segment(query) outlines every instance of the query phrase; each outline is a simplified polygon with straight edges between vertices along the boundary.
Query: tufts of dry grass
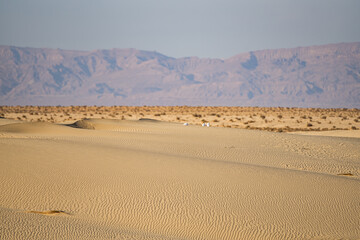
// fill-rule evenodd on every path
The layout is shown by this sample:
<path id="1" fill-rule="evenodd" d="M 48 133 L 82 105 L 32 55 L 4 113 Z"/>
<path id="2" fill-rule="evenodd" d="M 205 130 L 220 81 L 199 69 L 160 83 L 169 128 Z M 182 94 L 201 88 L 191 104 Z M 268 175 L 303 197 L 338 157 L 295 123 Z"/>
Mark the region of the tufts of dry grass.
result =
<path id="1" fill-rule="evenodd" d="M 349 130 L 358 130 L 360 127 L 360 109 L 326 109 L 304 108 L 256 107 L 224 107 L 200 106 L 196 107 L 182 106 L 144 106 L 140 107 L 134 106 L 0 106 L 0 118 L 7 118 L 22 121 L 36 122 L 36 121 L 71 124 L 86 117 L 91 118 L 113 119 L 126 120 L 137 120 L 141 118 L 151 118 L 162 121 L 194 124 L 199 126 L 203 121 L 212 122 L 214 127 L 242 128 L 279 132 L 306 131 L 324 131 L 344 129 Z"/>

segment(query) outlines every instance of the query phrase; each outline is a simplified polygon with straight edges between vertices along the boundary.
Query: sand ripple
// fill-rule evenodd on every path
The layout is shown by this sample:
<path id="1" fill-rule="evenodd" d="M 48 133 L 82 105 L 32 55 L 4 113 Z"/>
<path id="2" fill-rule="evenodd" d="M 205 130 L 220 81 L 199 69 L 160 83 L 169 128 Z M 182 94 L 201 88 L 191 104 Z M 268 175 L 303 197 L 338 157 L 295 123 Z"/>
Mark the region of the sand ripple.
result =
<path id="1" fill-rule="evenodd" d="M 12 124 L 0 126 L 0 136 L 0 190 L 2 194 L 0 201 L 0 239 L 314 239 L 360 238 L 360 178 L 359 141 L 355 139 L 303 136 L 244 130 L 206 128 L 148 121 L 115 121 L 90 120 L 95 129 L 53 125 Z"/>

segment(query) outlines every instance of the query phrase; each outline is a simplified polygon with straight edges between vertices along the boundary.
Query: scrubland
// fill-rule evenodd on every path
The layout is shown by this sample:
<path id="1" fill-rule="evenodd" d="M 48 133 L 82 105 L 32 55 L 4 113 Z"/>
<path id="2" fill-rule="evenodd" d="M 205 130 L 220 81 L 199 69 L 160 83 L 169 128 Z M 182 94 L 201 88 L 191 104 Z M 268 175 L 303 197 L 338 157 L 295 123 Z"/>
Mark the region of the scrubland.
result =
<path id="1" fill-rule="evenodd" d="M 109 107 L 101 106 L 72 106 L 62 107 L 40 106 L 0 106 L 0 117 L 24 121 L 35 122 L 68 123 L 74 122 L 83 119 L 95 118 L 127 120 L 137 120 L 143 118 L 149 118 L 167 122 L 172 122 L 187 123 L 196 125 L 200 125 L 205 122 L 211 124 L 211 126 L 220 127 L 263 130 L 279 132 L 311 131 L 352 130 L 360 129 L 360 109 L 330 109 L 308 108 L 289 108 L 271 107 L 267 108 L 257 107 L 200 107 L 178 106 L 144 106 L 140 107 L 122 106 L 113 106 Z"/>

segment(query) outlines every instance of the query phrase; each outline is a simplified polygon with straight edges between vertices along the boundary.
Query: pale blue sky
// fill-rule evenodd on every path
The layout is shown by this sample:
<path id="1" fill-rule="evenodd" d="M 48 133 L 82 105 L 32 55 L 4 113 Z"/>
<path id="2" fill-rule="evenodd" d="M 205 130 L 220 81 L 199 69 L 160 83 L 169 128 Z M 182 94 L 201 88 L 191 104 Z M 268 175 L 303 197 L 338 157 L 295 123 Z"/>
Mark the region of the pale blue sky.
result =
<path id="1" fill-rule="evenodd" d="M 42 0 L 0 0 L 0 45 L 26 46 L 84 50 L 122 48 L 135 48 L 143 50 L 157 51 L 166 55 L 174 57 L 193 56 L 226 58 L 244 52 L 255 50 L 317 45 L 331 43 L 360 41 L 360 0 L 224 0 Z"/>

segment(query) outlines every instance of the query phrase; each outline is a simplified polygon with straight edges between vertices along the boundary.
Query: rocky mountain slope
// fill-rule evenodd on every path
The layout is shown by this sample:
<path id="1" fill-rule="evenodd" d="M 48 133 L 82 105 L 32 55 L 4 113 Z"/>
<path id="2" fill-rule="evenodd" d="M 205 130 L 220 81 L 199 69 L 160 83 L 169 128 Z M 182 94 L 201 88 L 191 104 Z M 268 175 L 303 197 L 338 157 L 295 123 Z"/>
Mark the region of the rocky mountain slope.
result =
<path id="1" fill-rule="evenodd" d="M 246 106 L 333 107 L 360 108 L 360 42 L 356 43 L 344 43 L 300 48 L 257 51 L 239 54 L 227 59 L 212 59 L 192 57 L 175 59 L 156 52 L 142 51 L 134 49 L 120 49 L 88 51 L 74 51 L 55 49 L 43 49 L 0 46 L 0 105 L 213 105 Z"/>

